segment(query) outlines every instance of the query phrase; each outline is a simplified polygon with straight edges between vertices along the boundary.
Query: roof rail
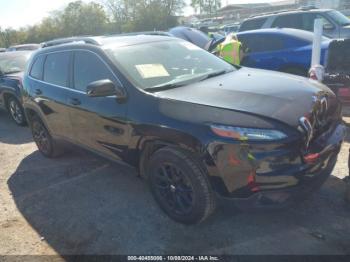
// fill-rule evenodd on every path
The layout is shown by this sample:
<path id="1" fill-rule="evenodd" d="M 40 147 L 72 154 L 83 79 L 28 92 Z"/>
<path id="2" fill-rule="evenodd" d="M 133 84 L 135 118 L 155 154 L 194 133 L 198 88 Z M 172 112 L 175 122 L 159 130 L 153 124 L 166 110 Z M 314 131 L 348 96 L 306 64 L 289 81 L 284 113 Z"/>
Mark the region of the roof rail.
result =
<path id="1" fill-rule="evenodd" d="M 288 12 L 299 11 L 306 11 L 314 9 L 318 9 L 314 6 L 303 6 L 297 9 L 288 9 L 275 11 L 262 13 L 254 15 L 249 16 L 249 18 L 253 18 L 267 15 L 271 15 L 276 14 Z"/>
<path id="2" fill-rule="evenodd" d="M 249 16 L 249 18 L 259 17 L 261 16 L 270 15 L 277 14 L 281 13 L 294 11 L 298 11 L 298 9 L 284 9 L 286 10 L 281 10 L 269 12 L 262 13 L 254 15 Z"/>
<path id="3" fill-rule="evenodd" d="M 130 36 L 147 35 L 156 35 L 165 36 L 169 36 L 171 35 L 167 32 L 163 31 L 143 31 L 139 32 L 135 32 L 123 33 L 112 35 L 108 35 L 111 36 Z"/>
<path id="4" fill-rule="evenodd" d="M 100 43 L 91 37 L 87 36 L 81 36 L 77 37 L 61 38 L 60 38 L 52 40 L 42 43 L 42 48 L 48 47 L 65 44 L 70 43 L 79 42 L 83 42 L 87 44 L 98 45 L 100 45 Z"/>
<path id="5" fill-rule="evenodd" d="M 313 5 L 306 5 L 308 6 L 303 6 L 299 7 L 299 10 L 303 10 L 307 11 L 308 10 L 316 9 L 318 8 Z"/>

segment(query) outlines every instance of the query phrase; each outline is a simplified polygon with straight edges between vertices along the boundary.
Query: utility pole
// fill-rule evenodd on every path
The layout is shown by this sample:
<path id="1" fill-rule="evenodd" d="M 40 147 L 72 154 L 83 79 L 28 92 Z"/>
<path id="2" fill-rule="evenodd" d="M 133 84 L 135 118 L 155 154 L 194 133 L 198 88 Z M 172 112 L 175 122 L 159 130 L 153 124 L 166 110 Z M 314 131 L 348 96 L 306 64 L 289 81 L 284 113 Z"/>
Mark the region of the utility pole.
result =
<path id="1" fill-rule="evenodd" d="M 312 57 L 311 66 L 319 65 L 320 64 L 321 52 L 321 48 L 323 29 L 323 24 L 322 19 L 315 19 L 314 24 L 314 34 L 312 50 Z"/>

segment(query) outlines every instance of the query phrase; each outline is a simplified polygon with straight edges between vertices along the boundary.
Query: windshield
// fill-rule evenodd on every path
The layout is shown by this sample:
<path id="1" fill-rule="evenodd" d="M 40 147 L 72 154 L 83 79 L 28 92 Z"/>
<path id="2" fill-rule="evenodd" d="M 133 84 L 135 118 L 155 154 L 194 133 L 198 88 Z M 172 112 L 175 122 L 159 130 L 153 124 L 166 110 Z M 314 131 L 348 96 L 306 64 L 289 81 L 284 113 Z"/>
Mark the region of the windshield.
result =
<path id="1" fill-rule="evenodd" d="M 233 66 L 220 59 L 206 51 L 188 42 L 179 40 L 164 41 L 152 42 L 136 45 L 121 47 L 112 47 L 106 51 L 110 53 L 114 61 L 118 66 L 134 85 L 142 89 L 149 89 L 171 84 L 171 88 L 177 85 L 183 85 L 199 81 L 209 77 L 215 77 L 219 71 L 220 74 L 235 70 Z"/>
<path id="2" fill-rule="evenodd" d="M 2 74 L 6 74 L 19 72 L 24 71 L 27 62 L 30 56 L 30 53 L 26 52 L 25 53 L 19 52 L 15 51 L 17 52 L 13 52 L 5 53 L 0 54 L 0 71 Z"/>
<path id="3" fill-rule="evenodd" d="M 344 15 L 338 11 L 334 10 L 333 11 L 329 11 L 328 14 L 336 23 L 342 25 L 340 26 L 345 26 L 350 25 L 350 19 L 348 18 Z"/>

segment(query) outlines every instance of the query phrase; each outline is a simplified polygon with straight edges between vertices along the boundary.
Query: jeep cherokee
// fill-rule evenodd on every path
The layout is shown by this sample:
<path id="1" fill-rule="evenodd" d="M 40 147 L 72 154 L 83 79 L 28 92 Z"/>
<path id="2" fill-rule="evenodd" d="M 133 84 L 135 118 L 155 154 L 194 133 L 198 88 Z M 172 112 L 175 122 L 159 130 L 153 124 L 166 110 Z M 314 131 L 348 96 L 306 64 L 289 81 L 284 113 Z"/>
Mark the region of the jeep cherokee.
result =
<path id="1" fill-rule="evenodd" d="M 47 157 L 57 156 L 64 151 L 63 144 L 68 141 L 113 160 L 125 162 L 137 168 L 148 183 L 153 194 L 162 209 L 174 220 L 184 223 L 198 223 L 208 217 L 214 209 L 217 196 L 229 199 L 243 207 L 281 207 L 297 201 L 319 187 L 332 171 L 344 136 L 344 127 L 341 121 L 341 108 L 334 94 L 325 86 L 309 79 L 268 71 L 235 67 L 194 45 L 183 40 L 160 36 L 115 36 L 55 40 L 36 53 L 31 60 L 24 78 L 24 106 L 34 139 L 40 151 Z"/>

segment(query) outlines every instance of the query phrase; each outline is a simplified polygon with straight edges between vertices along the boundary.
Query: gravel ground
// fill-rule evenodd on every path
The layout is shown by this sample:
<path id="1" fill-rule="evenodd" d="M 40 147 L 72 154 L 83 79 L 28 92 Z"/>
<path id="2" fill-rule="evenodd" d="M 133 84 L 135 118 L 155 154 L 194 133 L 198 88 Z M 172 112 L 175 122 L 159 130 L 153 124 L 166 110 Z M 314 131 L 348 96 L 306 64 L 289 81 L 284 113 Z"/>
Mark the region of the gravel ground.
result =
<path id="1" fill-rule="evenodd" d="M 144 182 L 136 176 L 135 170 L 124 166 L 113 164 L 85 152 L 75 151 L 63 157 L 52 160 L 42 157 L 33 143 L 28 129 L 15 126 L 4 112 L 0 112 L 0 255 L 87 254 L 258 254 L 350 254 L 350 205 L 343 200 L 345 185 L 342 179 L 348 174 L 347 161 L 349 146 L 349 137 L 342 148 L 336 168 L 321 190 L 296 207 L 282 211 L 254 212 L 242 212 L 229 205 L 221 205 L 213 216 L 203 224 L 192 226 L 186 226 L 175 223 L 162 213 L 154 202 Z"/>

